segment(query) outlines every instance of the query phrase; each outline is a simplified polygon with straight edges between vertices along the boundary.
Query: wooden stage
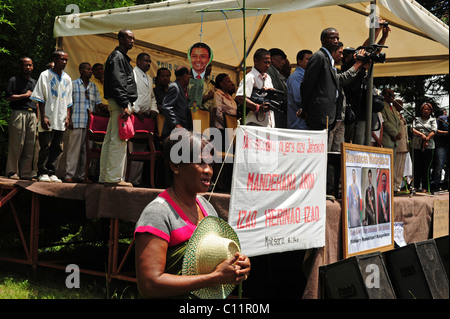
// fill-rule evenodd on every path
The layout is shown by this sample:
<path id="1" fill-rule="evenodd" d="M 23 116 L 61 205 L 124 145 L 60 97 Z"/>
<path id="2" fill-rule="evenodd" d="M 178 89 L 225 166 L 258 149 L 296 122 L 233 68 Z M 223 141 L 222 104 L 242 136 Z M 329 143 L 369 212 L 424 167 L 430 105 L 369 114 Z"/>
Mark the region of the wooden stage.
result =
<path id="1" fill-rule="evenodd" d="M 136 281 L 132 274 L 123 274 L 122 268 L 127 258 L 134 262 L 133 240 L 124 253 L 119 251 L 120 224 L 134 225 L 145 206 L 160 193 L 162 189 L 106 187 L 100 184 L 50 183 L 27 181 L 16 181 L 0 176 L 0 227 L 7 220 L 12 221 L 11 229 L 15 227 L 24 251 L 24 258 L 15 258 L 8 256 L 8 247 L 0 246 L 0 260 L 28 264 L 35 270 L 39 267 L 51 267 L 64 269 L 68 263 L 64 264 L 40 259 L 39 249 L 40 245 L 39 236 L 43 217 L 52 199 L 80 204 L 82 217 L 86 220 L 101 220 L 108 225 L 107 254 L 105 271 L 86 269 L 80 269 L 81 272 L 107 277 L 109 281 L 114 279 Z M 311 299 L 320 298 L 318 270 L 319 266 L 336 262 L 343 258 L 342 245 L 341 205 L 339 201 L 327 201 L 326 220 L 326 247 L 309 250 L 298 255 L 302 258 L 300 265 L 305 276 L 304 286 L 299 293 L 300 298 Z M 421 195 L 394 197 L 394 221 L 404 222 L 404 236 L 407 243 L 422 241 L 432 238 L 433 202 L 437 200 L 449 200 L 448 193 L 432 196 Z M 227 221 L 230 194 L 214 193 L 210 200 L 220 216 Z M 69 213 L 71 206 L 57 212 L 62 221 L 65 215 Z M 252 263 L 253 271 L 258 266 Z M 7 213 L 13 215 L 6 218 Z M 288 281 L 284 285 L 291 285 Z"/>

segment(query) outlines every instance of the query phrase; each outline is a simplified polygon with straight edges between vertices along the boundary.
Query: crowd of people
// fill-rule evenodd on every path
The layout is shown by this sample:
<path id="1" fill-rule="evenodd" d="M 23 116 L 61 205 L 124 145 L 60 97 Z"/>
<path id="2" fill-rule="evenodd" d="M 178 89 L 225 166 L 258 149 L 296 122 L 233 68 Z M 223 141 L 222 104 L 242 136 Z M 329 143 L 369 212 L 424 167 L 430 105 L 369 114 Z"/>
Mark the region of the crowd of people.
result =
<path id="1" fill-rule="evenodd" d="M 225 298 L 232 287 L 247 279 L 251 267 L 249 257 L 242 255 L 231 231 L 223 244 L 208 233 L 203 234 L 208 240 L 199 239 L 202 220 L 215 223 L 214 230 L 227 228 L 213 219 L 218 215 L 213 207 L 199 194 L 208 191 L 213 174 L 212 167 L 203 153 L 193 154 L 194 144 L 203 149 L 208 142 L 202 135 L 193 133 L 193 115 L 199 110 L 210 112 L 210 125 L 223 132 L 226 127 L 225 114 L 245 119 L 246 125 L 303 130 L 328 130 L 328 152 L 339 152 L 342 142 L 366 145 L 365 137 L 366 125 L 372 128 L 371 146 L 394 149 L 394 192 L 402 189 L 410 151 L 407 125 L 402 113 L 402 100 L 395 100 L 395 92 L 385 87 L 381 93 L 384 100 L 380 108 L 373 115 L 373 123 L 366 123 L 365 86 L 372 61 L 368 60 L 364 49 L 345 48 L 335 28 L 326 28 L 320 35 L 322 46 L 317 52 L 301 49 L 296 56 L 297 67 L 291 75 L 291 65 L 282 49 L 256 49 L 253 58 L 254 64 L 236 88 L 229 74 L 223 73 L 211 78 L 213 51 L 204 43 L 195 43 L 187 52 L 191 67 L 180 66 L 174 71 L 175 81 L 171 82 L 171 71 L 166 68 L 158 69 L 155 80 L 147 74 L 152 62 L 150 53 L 139 53 L 134 69 L 127 52 L 133 48 L 135 39 L 132 30 L 123 29 L 118 34 L 118 45 L 104 63 L 80 63 L 79 78 L 72 80 L 64 71 L 69 59 L 68 53 L 56 49 L 47 70 L 41 73 L 37 81 L 32 78 L 33 63 L 31 58 L 25 57 L 19 60 L 20 72 L 9 81 L 6 97 L 10 104 L 9 147 L 6 174 L 11 179 L 35 179 L 41 182 L 77 182 L 85 179 L 85 140 L 89 111 L 109 115 L 106 135 L 102 144 L 97 180 L 106 186 L 132 187 L 142 183 L 143 165 L 134 165 L 128 180 L 123 179 L 128 141 L 119 135 L 119 120 L 133 116 L 136 121 L 152 120 L 157 124 L 154 132 L 159 138 L 172 178 L 170 186 L 145 208 L 136 226 L 136 261 L 138 285 L 143 296 L 158 297 L 193 297 L 211 293 Z M 448 115 L 434 117 L 431 103 L 423 103 L 411 129 L 413 136 L 411 149 L 414 163 L 414 187 L 430 193 L 432 180 L 435 188 L 441 187 L 441 171 L 448 164 Z M 224 257 L 209 269 L 194 265 L 184 257 L 188 252 L 192 258 L 200 258 L 203 250 L 191 243 L 191 237 L 199 244 L 217 245 L 213 251 L 224 249 Z M 179 141 L 189 144 L 186 149 L 191 151 L 186 161 L 176 162 L 170 157 L 173 146 Z M 56 169 L 62 153 L 63 133 L 70 129 L 64 176 L 57 177 Z M 266 101 L 254 100 L 254 89 L 276 93 L 279 107 L 275 108 Z M 384 45 L 391 29 L 385 24 L 376 30 L 376 38 L 382 34 L 379 44 Z M 365 200 L 375 204 L 375 193 L 371 185 L 372 173 L 368 170 L 369 190 Z M 181 139 L 167 138 L 179 128 L 184 128 Z M 374 211 L 368 211 L 366 224 L 375 223 Z M 385 173 L 381 180 L 385 192 L 387 183 Z M 161 128 L 157 119 L 162 116 L 164 120 Z M 362 222 L 357 218 L 352 223 L 356 225 Z M 194 273 L 185 273 L 188 266 Z M 137 151 L 146 151 L 135 145 Z"/>
<path id="2" fill-rule="evenodd" d="M 192 112 L 201 109 L 210 112 L 210 125 L 223 132 L 226 127 L 225 114 L 241 118 L 245 115 L 245 124 L 302 130 L 318 130 L 327 129 L 329 134 L 328 152 L 339 152 L 341 143 L 345 142 L 393 149 L 395 166 L 394 191 L 400 191 L 405 185 L 405 165 L 411 156 L 414 164 L 414 188 L 428 192 L 442 187 L 441 172 L 446 166 L 448 154 L 448 122 L 446 113 L 437 119 L 429 102 L 421 106 L 420 116 L 414 120 L 414 128 L 408 127 L 402 114 L 403 104 L 389 87 L 380 92 L 384 99 L 382 111 L 372 113 L 372 134 L 370 143 L 365 142 L 366 119 L 365 88 L 371 61 L 366 59 L 364 48 L 358 51 L 344 45 L 339 39 L 339 32 L 334 28 L 326 28 L 320 35 L 322 46 L 317 52 L 301 49 L 296 56 L 296 68 L 291 72 L 291 64 L 283 50 L 278 48 L 256 50 L 253 57 L 254 64 L 236 88 L 229 74 L 223 73 L 211 77 L 213 53 L 209 46 L 200 42 L 188 49 L 188 57 L 191 67 L 181 66 L 175 70 L 175 81 L 171 82 L 171 69 L 159 68 L 154 81 L 148 74 L 152 61 L 149 53 L 139 53 L 134 69 L 127 53 L 134 46 L 134 33 L 130 30 L 121 30 L 118 35 L 119 44 L 104 63 L 80 63 L 79 68 L 80 78 L 73 80 L 63 71 L 69 58 L 66 52 L 59 50 L 55 51 L 47 70 L 41 73 L 37 81 L 31 77 L 33 63 L 31 58 L 25 57 L 19 60 L 20 72 L 9 81 L 6 97 L 11 106 L 10 137 L 6 175 L 13 179 L 36 179 L 43 182 L 75 182 L 84 180 L 87 110 L 110 115 L 107 133 L 103 143 L 99 168 L 90 170 L 88 181 L 97 181 L 108 186 L 125 186 L 142 185 L 143 163 L 133 163 L 129 180 L 124 181 L 127 141 L 119 138 L 117 117 L 133 116 L 142 121 L 147 117 L 156 122 L 159 115 L 164 118 L 164 126 L 155 129 L 161 141 L 179 126 L 192 131 Z M 281 109 L 275 109 L 266 102 L 261 103 L 251 97 L 255 89 L 280 93 L 277 97 Z M 62 151 L 63 132 L 67 129 L 71 130 L 68 145 L 63 149 L 67 153 L 64 176 L 57 176 L 56 170 Z M 375 39 L 381 34 L 378 44 L 384 45 L 390 32 L 389 25 L 381 24 L 376 30 Z M 328 192 L 338 194 L 330 178 Z M 413 132 L 412 144 L 409 148 L 409 132 Z M 146 151 L 140 145 L 133 146 L 138 151 Z M 246 109 L 241 108 L 245 101 Z M 367 47 L 368 41 L 361 46 Z"/>

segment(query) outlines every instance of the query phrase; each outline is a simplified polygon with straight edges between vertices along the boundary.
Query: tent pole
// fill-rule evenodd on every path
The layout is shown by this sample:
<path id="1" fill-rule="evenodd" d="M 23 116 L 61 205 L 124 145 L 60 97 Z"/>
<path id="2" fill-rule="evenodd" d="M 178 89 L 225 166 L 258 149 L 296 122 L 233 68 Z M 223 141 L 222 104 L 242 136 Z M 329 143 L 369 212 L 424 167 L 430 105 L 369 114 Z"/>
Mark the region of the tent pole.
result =
<path id="1" fill-rule="evenodd" d="M 246 109 L 246 79 L 245 81 L 246 73 L 246 60 L 247 56 L 246 33 L 246 15 L 245 8 L 246 2 L 247 1 L 243 0 L 243 4 L 242 8 L 243 12 L 243 48 L 244 52 L 243 67 L 243 96 L 244 94 L 243 105 L 242 124 L 245 125 Z"/>
<path id="2" fill-rule="evenodd" d="M 269 10 L 266 8 L 246 8 L 246 2 L 247 1 L 243 0 L 243 5 L 239 8 L 217 9 L 208 9 L 198 10 L 195 12 L 219 12 L 232 11 L 236 11 L 240 10 L 243 14 L 243 44 L 244 56 L 242 65 L 243 75 L 243 85 L 244 97 L 243 106 L 242 123 L 246 124 L 245 123 L 246 109 L 246 84 L 245 79 L 246 73 L 246 65 L 247 51 L 251 50 L 247 50 L 246 27 L 246 10 Z M 267 23 L 268 17 L 264 22 L 262 28 Z"/>
<path id="3" fill-rule="evenodd" d="M 372 108 L 373 76 L 373 72 L 369 72 L 367 81 L 366 98 L 366 107 L 365 143 L 366 146 L 370 146 L 371 142 L 372 130 Z M 372 14 L 374 15 L 373 21 L 371 20 L 369 24 L 369 45 L 373 44 L 375 40 L 375 24 L 377 23 L 376 10 L 375 8 L 376 4 L 376 0 L 372 0 L 370 5 L 371 7 L 371 15 L 369 15 L 369 19 L 372 18 Z M 371 63 L 371 71 L 373 71 L 373 62 L 369 62 Z"/>

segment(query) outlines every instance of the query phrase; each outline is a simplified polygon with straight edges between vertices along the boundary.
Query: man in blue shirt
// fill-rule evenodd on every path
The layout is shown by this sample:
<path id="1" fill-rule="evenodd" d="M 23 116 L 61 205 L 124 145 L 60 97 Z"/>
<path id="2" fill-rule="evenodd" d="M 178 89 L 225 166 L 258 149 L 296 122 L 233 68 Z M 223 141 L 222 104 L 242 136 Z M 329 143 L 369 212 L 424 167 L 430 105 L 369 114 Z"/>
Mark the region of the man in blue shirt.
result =
<path id="1" fill-rule="evenodd" d="M 102 101 L 98 88 L 90 79 L 92 75 L 92 68 L 89 63 L 84 62 L 79 65 L 80 77 L 72 82 L 73 93 L 73 104 L 70 108 L 70 116 L 69 121 L 70 136 L 67 151 L 67 156 L 65 182 L 69 182 L 80 181 L 84 179 L 85 163 L 85 140 L 88 117 L 88 110 L 93 111 L 96 106 L 100 106 Z"/>
<path id="2" fill-rule="evenodd" d="M 301 109 L 301 102 L 300 87 L 303 80 L 304 75 L 307 63 L 312 55 L 312 51 L 308 50 L 300 50 L 297 55 L 297 67 L 287 80 L 288 101 L 287 114 L 287 120 L 288 128 L 293 129 L 308 129 L 304 120 L 296 116 L 297 112 Z"/>

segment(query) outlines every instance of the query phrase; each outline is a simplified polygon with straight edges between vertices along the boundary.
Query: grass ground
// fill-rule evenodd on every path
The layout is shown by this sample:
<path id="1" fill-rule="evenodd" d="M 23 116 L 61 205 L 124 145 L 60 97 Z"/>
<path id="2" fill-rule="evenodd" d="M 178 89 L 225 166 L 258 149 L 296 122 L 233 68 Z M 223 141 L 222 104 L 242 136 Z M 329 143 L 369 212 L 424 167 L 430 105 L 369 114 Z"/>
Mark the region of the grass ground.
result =
<path id="1" fill-rule="evenodd" d="M 109 299 L 138 299 L 139 295 L 135 284 L 130 282 L 120 281 L 116 280 L 108 284 L 106 278 L 80 273 L 80 288 L 68 288 L 66 285 L 66 280 L 70 273 L 66 273 L 64 270 L 39 267 L 35 276 L 33 273 L 30 266 L 0 261 L 0 299 Z"/>
<path id="2" fill-rule="evenodd" d="M 67 273 L 62 269 L 56 269 L 39 266 L 34 274 L 31 266 L 22 264 L 0 261 L 0 299 L 131 299 L 135 299 L 139 297 L 136 284 L 128 281 L 114 280 L 110 283 L 107 282 L 106 277 L 90 275 L 83 273 L 79 274 L 80 288 L 67 288 L 66 279 L 73 273 Z M 39 260 L 66 260 L 59 265 L 66 266 L 73 263 L 79 265 L 79 267 L 104 272 L 108 254 L 104 238 L 108 228 L 101 221 L 95 220 L 88 223 L 59 224 L 55 222 L 51 225 L 40 229 L 39 245 Z M 15 230 L 14 224 L 8 224 L 4 214 L 0 215 L 0 235 L 0 255 L 19 258 L 24 258 L 24 252 Z M 131 257 L 127 267 L 133 267 L 135 258 Z M 81 244 L 68 244 L 72 242 L 81 242 Z M 25 233 L 25 238 L 29 239 L 29 234 Z"/>

